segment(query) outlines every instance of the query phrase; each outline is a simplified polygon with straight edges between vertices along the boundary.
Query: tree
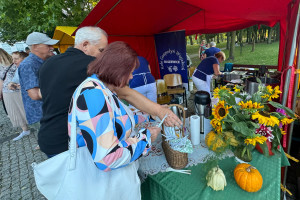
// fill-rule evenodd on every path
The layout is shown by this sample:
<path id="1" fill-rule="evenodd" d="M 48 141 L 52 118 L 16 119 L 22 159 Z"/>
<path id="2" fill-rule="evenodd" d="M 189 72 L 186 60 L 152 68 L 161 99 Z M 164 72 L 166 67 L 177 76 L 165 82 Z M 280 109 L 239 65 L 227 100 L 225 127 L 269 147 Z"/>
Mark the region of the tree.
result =
<path id="1" fill-rule="evenodd" d="M 229 32 L 227 33 L 226 34 L 227 41 L 226 45 L 226 49 L 230 49 L 230 32 Z"/>
<path id="2" fill-rule="evenodd" d="M 225 41 L 224 40 L 224 34 L 222 33 L 220 34 L 221 42 Z"/>
<path id="3" fill-rule="evenodd" d="M 229 53 L 229 60 L 230 58 L 233 62 L 234 60 L 234 53 L 235 45 L 236 31 L 232 31 L 231 34 L 231 41 Z"/>
<path id="4" fill-rule="evenodd" d="M 193 45 L 194 44 L 193 41 L 192 35 L 188 36 L 188 37 L 190 41 L 190 45 Z"/>
<path id="5" fill-rule="evenodd" d="M 218 32 L 217 37 L 217 42 L 219 45 L 220 41 L 220 34 Z"/>
<path id="6" fill-rule="evenodd" d="M 271 44 L 272 34 L 272 29 L 270 26 L 268 29 L 268 37 L 267 44 Z"/>
<path id="7" fill-rule="evenodd" d="M 274 29 L 275 33 L 274 36 L 275 34 L 275 41 L 279 41 L 280 37 L 280 30 L 279 23 L 277 23 Z"/>
<path id="8" fill-rule="evenodd" d="M 251 52 L 254 52 L 255 48 L 256 37 L 257 33 L 257 29 L 254 28 L 256 27 L 252 27 L 252 48 Z"/>
<path id="9" fill-rule="evenodd" d="M 87 15 L 97 3 L 99 1 L 91 0 L 57 0 L 53 1 L 47 0 L 16 0 L 12 1 L 4 0 L 0 0 L 0 41 L 5 42 L 12 44 L 18 41 L 25 40 L 28 34 L 34 31 L 42 32 L 46 33 L 51 37 L 56 26 L 78 26 Z"/>
<path id="10" fill-rule="evenodd" d="M 243 41 L 243 30 L 239 30 L 241 31 L 238 31 L 237 37 L 240 48 L 240 55 L 242 55 Z"/>
<path id="11" fill-rule="evenodd" d="M 251 43 L 251 27 L 250 27 L 246 29 L 247 31 L 247 37 L 246 41 L 248 44 Z"/>

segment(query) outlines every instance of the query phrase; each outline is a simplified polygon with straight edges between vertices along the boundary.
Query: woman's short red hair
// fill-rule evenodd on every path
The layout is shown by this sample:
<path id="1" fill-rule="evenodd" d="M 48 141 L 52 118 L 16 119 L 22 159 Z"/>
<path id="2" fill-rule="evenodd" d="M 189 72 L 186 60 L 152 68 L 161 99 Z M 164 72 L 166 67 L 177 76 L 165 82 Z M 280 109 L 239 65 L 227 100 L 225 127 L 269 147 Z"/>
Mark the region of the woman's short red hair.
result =
<path id="1" fill-rule="evenodd" d="M 137 57 L 138 55 L 128 44 L 124 42 L 119 41 L 115 42 L 109 44 L 104 50 L 93 62 L 89 64 L 87 74 L 89 75 L 96 74 L 100 80 L 108 84 L 118 87 L 122 87 L 126 86 L 130 75 L 133 69 L 139 67 L 139 62 Z"/>

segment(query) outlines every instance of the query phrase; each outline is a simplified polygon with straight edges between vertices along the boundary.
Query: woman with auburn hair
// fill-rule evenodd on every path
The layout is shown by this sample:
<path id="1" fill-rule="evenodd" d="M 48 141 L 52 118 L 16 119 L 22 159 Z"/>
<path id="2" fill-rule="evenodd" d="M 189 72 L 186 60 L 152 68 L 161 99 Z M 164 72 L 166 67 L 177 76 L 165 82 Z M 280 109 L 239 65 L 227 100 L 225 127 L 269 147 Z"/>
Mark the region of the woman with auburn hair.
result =
<path id="1" fill-rule="evenodd" d="M 108 176 L 102 180 L 98 180 L 103 183 L 103 187 L 108 186 L 109 188 L 111 184 L 115 185 L 114 181 L 118 181 L 116 190 L 114 194 L 105 194 L 99 193 L 98 199 L 123 199 L 126 197 L 133 199 L 140 199 L 140 182 L 137 173 L 137 159 L 146 154 L 150 150 L 151 144 L 155 140 L 161 129 L 157 127 L 152 127 L 142 130 L 136 134 L 133 130 L 136 123 L 144 122 L 147 117 L 140 115 L 133 115 L 130 109 L 125 105 L 122 102 L 114 92 L 117 88 L 121 88 L 127 85 L 132 77 L 132 73 L 139 65 L 137 54 L 129 45 L 123 42 L 113 42 L 107 46 L 101 54 L 88 66 L 88 73 L 89 77 L 77 88 L 74 94 L 80 92 L 77 99 L 73 96 L 69 112 L 69 136 L 71 133 L 72 119 L 72 115 L 76 115 L 76 122 L 78 131 L 77 136 L 77 142 L 79 147 L 86 145 L 96 166 Z M 125 170 L 120 178 L 114 170 Z M 72 110 L 73 104 L 77 106 Z"/>
<path id="2" fill-rule="evenodd" d="M 15 127 L 20 127 L 22 128 L 22 132 L 18 136 L 13 139 L 15 141 L 20 139 L 25 136 L 30 134 L 30 130 L 28 128 L 24 107 L 23 103 L 20 89 L 20 85 L 15 83 L 13 84 L 11 83 L 14 78 L 14 76 L 18 76 L 18 74 L 17 70 L 20 64 L 24 58 L 28 56 L 28 54 L 24 52 L 13 52 L 11 57 L 13 62 L 1 76 L 0 74 L 0 80 L 3 80 L 3 90 L 2 88 L 3 95 L 3 99 L 7 112 L 9 118 L 14 128 Z M 7 57 L 6 60 L 7 60 L 11 59 Z M 4 58 L 3 54 L 1 57 Z"/>

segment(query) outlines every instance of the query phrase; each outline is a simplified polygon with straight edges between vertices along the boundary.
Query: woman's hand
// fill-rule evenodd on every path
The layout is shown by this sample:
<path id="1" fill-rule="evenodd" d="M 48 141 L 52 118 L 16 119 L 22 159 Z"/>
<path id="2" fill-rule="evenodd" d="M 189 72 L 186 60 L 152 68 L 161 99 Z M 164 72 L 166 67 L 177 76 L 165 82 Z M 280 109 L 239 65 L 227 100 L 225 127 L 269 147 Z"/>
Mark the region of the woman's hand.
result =
<path id="1" fill-rule="evenodd" d="M 154 142 L 156 139 L 158 135 L 161 131 L 161 128 L 159 127 L 154 127 L 156 126 L 152 127 L 148 127 L 147 129 L 150 131 L 151 135 L 151 142 Z"/>
<path id="2" fill-rule="evenodd" d="M 160 112 L 158 113 L 158 117 L 162 120 L 166 114 L 168 114 L 167 118 L 164 121 L 164 125 L 171 127 L 177 126 L 178 127 L 182 125 L 182 121 L 169 109 L 168 105 L 163 105 L 165 106 L 161 106 Z"/>
<path id="3" fill-rule="evenodd" d="M 18 86 L 18 84 L 12 82 L 8 84 L 7 87 L 8 89 L 13 90 L 19 89 Z"/>

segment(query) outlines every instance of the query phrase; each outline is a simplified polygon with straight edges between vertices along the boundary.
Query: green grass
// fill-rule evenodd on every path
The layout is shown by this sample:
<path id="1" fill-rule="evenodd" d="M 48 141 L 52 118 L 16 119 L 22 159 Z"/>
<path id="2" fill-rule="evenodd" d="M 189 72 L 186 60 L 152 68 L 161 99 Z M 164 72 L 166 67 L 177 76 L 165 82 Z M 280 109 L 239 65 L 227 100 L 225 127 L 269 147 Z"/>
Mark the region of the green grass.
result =
<path id="1" fill-rule="evenodd" d="M 235 57 L 234 61 L 228 59 L 229 53 L 229 51 L 225 49 L 223 50 L 226 55 L 227 59 L 221 64 L 221 68 L 226 63 L 244 64 L 255 65 L 277 65 L 278 59 L 279 42 L 273 42 L 272 44 L 260 43 L 255 44 L 255 51 L 251 52 L 252 48 L 252 44 L 246 44 L 242 49 L 242 56 L 240 53 L 240 47 L 235 47 L 235 51 L 234 55 Z M 198 53 L 199 45 L 194 44 L 196 45 L 190 46 L 192 45 L 187 45 L 187 51 L 188 55 L 192 57 L 191 59 L 192 59 L 193 66 L 197 66 L 200 62 L 199 58 L 198 57 Z M 226 43 L 224 42 L 219 44 L 216 46 L 222 49 L 226 47 Z M 194 57 L 195 53 L 197 56 Z"/>
<path id="2" fill-rule="evenodd" d="M 195 45 L 187 45 L 186 47 L 186 51 L 188 55 L 198 54 L 199 46 L 198 44 L 193 44 Z"/>

